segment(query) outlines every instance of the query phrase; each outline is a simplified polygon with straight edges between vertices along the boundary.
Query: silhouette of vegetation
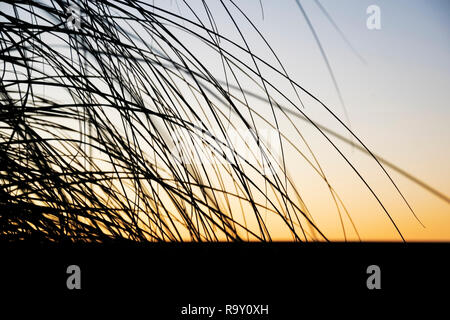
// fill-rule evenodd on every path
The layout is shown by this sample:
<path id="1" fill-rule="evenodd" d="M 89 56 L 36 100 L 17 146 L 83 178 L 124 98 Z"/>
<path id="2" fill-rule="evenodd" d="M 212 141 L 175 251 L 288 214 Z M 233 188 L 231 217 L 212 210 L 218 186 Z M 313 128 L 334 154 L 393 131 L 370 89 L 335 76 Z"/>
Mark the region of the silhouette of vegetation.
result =
<path id="1" fill-rule="evenodd" d="M 295 147 L 299 141 L 308 146 L 301 133 L 298 119 L 308 122 L 350 166 L 376 199 L 402 238 L 402 234 L 381 201 L 357 169 L 344 155 L 330 137 L 334 135 L 350 143 L 347 139 L 311 120 L 305 112 L 301 96 L 312 99 L 352 136 L 353 144 L 377 161 L 381 172 L 395 185 L 381 162 L 324 103 L 290 77 L 275 52 L 246 14 L 232 0 L 220 1 L 221 13 L 235 30 L 233 35 L 223 34 L 214 13 L 204 0 L 200 11 L 188 1 L 182 1 L 184 11 L 171 12 L 151 1 L 126 0 L 66 1 L 59 0 L 27 1 L 3 1 L 0 12 L 0 58 L 1 62 L 0 105 L 0 237 L 11 240 L 32 239 L 39 241 L 73 241 L 100 242 L 116 239 L 139 241 L 271 241 L 276 227 L 296 241 L 328 240 L 315 222 L 285 164 L 285 147 L 294 148 L 299 161 L 307 161 L 310 167 L 327 185 L 338 212 L 351 220 L 343 202 L 328 181 L 312 151 L 308 156 Z M 262 132 L 265 127 L 276 132 L 277 151 L 266 141 Z M 279 123 L 287 121 L 296 133 L 298 141 L 290 137 Z M 262 40 L 266 49 L 254 50 L 249 38 Z M 245 36 L 241 29 L 242 22 L 254 32 Z"/>

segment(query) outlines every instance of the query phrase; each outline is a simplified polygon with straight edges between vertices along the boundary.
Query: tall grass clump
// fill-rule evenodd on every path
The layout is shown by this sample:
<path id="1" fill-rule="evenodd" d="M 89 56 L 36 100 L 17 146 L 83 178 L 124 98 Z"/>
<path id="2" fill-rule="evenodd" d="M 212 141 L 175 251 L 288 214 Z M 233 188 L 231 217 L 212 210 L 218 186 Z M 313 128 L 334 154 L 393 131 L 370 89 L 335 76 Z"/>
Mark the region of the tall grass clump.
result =
<path id="1" fill-rule="evenodd" d="M 403 238 L 393 219 L 357 168 L 347 159 L 330 137 L 334 133 L 308 117 L 303 101 L 312 101 L 351 136 L 352 143 L 378 161 L 380 171 L 395 185 L 379 160 L 323 102 L 290 77 L 276 53 L 251 20 L 234 0 L 222 0 L 212 9 L 206 1 L 175 1 L 173 11 L 152 1 L 124 0 L 69 1 L 57 0 L 2 1 L 0 13 L 0 54 L 2 78 L 0 84 L 0 237 L 11 240 L 25 239 L 100 242 L 116 239 L 145 241 L 271 241 L 280 232 L 293 241 L 327 240 L 326 236 L 314 221 L 296 181 L 289 173 L 286 152 L 290 148 L 298 161 L 304 163 L 327 184 L 329 191 L 324 197 L 332 197 L 340 214 L 350 217 L 341 199 L 329 182 L 302 133 L 299 119 L 306 121 L 347 164 L 379 203 L 399 234 Z M 301 143 L 310 151 L 307 155 L 297 146 Z"/>

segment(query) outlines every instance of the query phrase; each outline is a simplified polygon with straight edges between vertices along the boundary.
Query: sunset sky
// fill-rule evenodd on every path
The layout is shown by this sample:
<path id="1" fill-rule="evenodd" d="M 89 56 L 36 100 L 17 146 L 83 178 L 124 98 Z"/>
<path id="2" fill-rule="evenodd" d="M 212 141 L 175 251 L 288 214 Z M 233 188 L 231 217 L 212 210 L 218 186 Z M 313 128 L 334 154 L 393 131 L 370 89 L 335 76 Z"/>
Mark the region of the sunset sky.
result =
<path id="1" fill-rule="evenodd" d="M 321 3 L 365 63 L 356 55 L 330 23 L 314 1 L 303 0 L 302 4 L 323 46 L 342 94 L 349 117 L 351 128 L 374 153 L 383 157 L 448 196 L 450 192 L 450 104 L 450 4 L 446 1 L 350 1 L 321 0 Z M 309 28 L 295 1 L 263 1 L 264 19 L 258 1 L 240 2 L 242 10 L 246 12 L 276 52 L 291 77 L 318 97 L 344 120 L 344 113 L 326 66 Z M 347 145 L 342 145 L 343 150 L 359 167 L 372 186 L 378 192 L 408 241 L 450 241 L 450 207 L 448 203 L 388 169 L 426 229 L 421 227 L 382 173 L 367 156 Z M 344 200 L 363 240 L 400 240 L 382 211 L 355 175 L 343 167 L 336 154 L 322 147 L 320 142 L 313 146 L 330 180 Z M 330 197 L 323 197 L 324 186 L 304 182 L 305 173 L 294 161 L 287 167 L 306 199 L 310 199 L 310 210 L 318 223 L 332 239 L 342 239 L 342 231 Z M 373 3 L 381 8 L 381 30 L 368 30 L 366 26 L 366 8 Z M 304 108 L 319 123 L 327 125 L 344 135 L 347 134 L 311 106 Z M 229 24 L 216 15 L 216 22 L 225 33 Z"/>
<path id="2" fill-rule="evenodd" d="M 302 1 L 328 56 L 347 107 L 352 129 L 377 154 L 387 159 L 445 194 L 450 195 L 450 127 L 448 123 L 450 116 L 450 19 L 450 4 L 445 1 L 326 1 L 321 2 L 356 50 L 367 61 L 366 66 L 357 58 L 324 17 L 312 1 Z M 266 23 L 277 21 L 278 27 L 273 24 L 265 30 L 265 34 L 275 33 L 274 39 L 278 38 L 277 48 L 293 76 L 340 112 L 336 93 L 314 40 L 293 1 L 284 1 L 271 8 L 271 1 L 265 3 Z M 375 176 L 381 174 L 368 168 L 362 172 L 369 175 L 392 207 L 392 212 L 407 240 L 450 240 L 450 205 L 394 173 L 395 180 L 426 227 L 422 228 L 409 214 L 388 183 L 379 181 Z M 344 184 L 342 189 L 349 197 L 347 203 L 363 237 L 368 240 L 390 240 L 396 237 L 390 226 L 370 201 L 360 200 L 357 189 L 342 182 L 345 178 L 337 176 L 335 182 Z M 366 15 L 364 10 L 371 4 L 377 4 L 381 10 L 381 30 L 368 30 L 365 26 Z M 347 147 L 348 154 L 356 162 L 365 161 L 365 156 Z M 334 225 L 324 223 L 324 228 Z M 329 157 L 324 163 L 333 161 Z M 287 34 L 282 30 L 291 30 Z"/>

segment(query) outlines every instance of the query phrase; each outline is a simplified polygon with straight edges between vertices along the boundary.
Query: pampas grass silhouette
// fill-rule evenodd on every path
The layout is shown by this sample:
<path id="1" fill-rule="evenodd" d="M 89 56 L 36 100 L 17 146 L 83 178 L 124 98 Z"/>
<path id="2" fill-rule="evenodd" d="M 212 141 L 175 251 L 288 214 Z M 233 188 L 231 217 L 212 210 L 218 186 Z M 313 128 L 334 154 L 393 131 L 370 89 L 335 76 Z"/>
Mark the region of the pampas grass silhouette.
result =
<path id="1" fill-rule="evenodd" d="M 377 200 L 403 240 L 402 234 L 381 201 L 360 173 L 329 138 L 330 133 L 353 144 L 377 160 L 381 172 L 395 185 L 381 162 L 326 105 L 290 77 L 268 42 L 234 1 L 220 1 L 221 10 L 235 30 L 233 36 L 222 34 L 214 13 L 203 0 L 201 11 L 192 7 L 190 1 L 175 2 L 177 13 L 169 11 L 151 1 L 124 0 L 68 1 L 59 0 L 27 1 L 3 1 L 0 14 L 1 104 L 0 127 L 0 237 L 11 240 L 34 239 L 41 241 L 73 241 L 100 242 L 118 239 L 142 241 L 269 241 L 273 239 L 272 221 L 295 241 L 328 240 L 315 222 L 285 164 L 284 148 L 297 145 L 278 124 L 280 116 L 291 122 L 301 140 L 303 136 L 296 124 L 299 118 L 310 123 L 347 162 Z M 351 141 L 312 121 L 304 112 L 301 94 L 314 100 L 353 137 Z M 318 162 L 309 165 L 327 183 L 340 214 L 350 216 L 338 195 L 328 183 Z M 267 52 L 253 51 L 249 38 L 239 29 L 242 21 L 252 27 L 252 37 L 263 41 Z M 264 139 L 263 128 L 276 132 L 275 143 Z M 300 150 L 296 150 L 299 161 L 307 161 Z M 262 57 L 270 56 L 278 63 L 274 64 Z"/>

